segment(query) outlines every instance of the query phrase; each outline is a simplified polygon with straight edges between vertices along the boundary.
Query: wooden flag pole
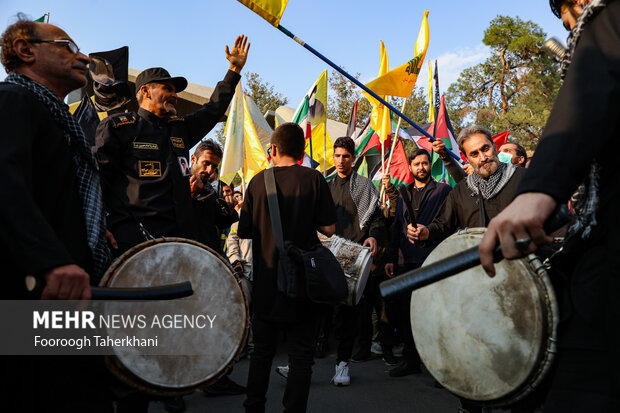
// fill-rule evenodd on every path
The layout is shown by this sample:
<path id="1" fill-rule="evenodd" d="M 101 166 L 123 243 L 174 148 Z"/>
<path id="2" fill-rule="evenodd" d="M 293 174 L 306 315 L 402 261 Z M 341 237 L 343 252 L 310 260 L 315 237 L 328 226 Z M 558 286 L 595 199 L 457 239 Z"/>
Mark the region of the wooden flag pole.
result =
<path id="1" fill-rule="evenodd" d="M 280 25 L 276 27 L 282 32 L 306 49 L 322 60 L 366 92 L 383 104 L 393 112 L 406 121 L 417 130 L 432 141 L 435 141 L 436 139 L 396 108 L 360 82 L 326 57 L 282 26 Z M 458 163 L 465 164 L 460 157 L 450 149 L 446 148 L 446 150 Z"/>

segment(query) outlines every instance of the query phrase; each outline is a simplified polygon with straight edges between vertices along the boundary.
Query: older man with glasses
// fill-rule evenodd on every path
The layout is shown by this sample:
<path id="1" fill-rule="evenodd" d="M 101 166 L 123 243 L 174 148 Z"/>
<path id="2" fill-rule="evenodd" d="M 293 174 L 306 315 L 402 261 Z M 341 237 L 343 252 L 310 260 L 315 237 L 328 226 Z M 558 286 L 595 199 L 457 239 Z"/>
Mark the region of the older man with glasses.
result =
<path id="1" fill-rule="evenodd" d="M 63 101 L 68 93 L 85 85 L 89 58 L 81 52 L 67 33 L 54 25 L 32 22 L 19 14 L 18 21 L 7 28 L 0 39 L 1 61 L 9 76 L 0 85 L 0 194 L 2 201 L 0 205 L 0 259 L 3 264 L 3 283 L 0 298 L 14 300 L 33 299 L 26 290 L 24 278 L 32 274 L 46 283 L 41 299 L 89 299 L 91 295 L 90 285 L 97 284 L 108 264 L 109 254 L 106 243 L 99 179 L 93 154 L 80 127 L 72 117 Z M 113 407 L 103 391 L 103 379 L 106 375 L 102 358 L 86 357 L 44 357 L 3 357 L 2 377 L 3 411 L 36 412 L 111 412 Z"/>

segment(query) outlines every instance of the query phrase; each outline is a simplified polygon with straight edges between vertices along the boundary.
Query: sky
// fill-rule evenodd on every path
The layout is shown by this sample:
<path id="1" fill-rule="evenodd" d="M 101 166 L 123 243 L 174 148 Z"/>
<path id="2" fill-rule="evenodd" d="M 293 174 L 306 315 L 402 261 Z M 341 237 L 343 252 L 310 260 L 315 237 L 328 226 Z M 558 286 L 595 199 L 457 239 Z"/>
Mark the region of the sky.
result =
<path id="1" fill-rule="evenodd" d="M 324 69 L 332 70 L 329 66 L 235 0 L 167 1 L 67 0 L 0 0 L 0 23 L 3 28 L 15 21 L 16 12 L 22 12 L 36 19 L 49 11 L 51 23 L 64 28 L 85 54 L 129 46 L 129 68 L 140 70 L 155 66 L 165 67 L 173 76 L 184 76 L 191 82 L 213 87 L 224 75 L 229 65 L 224 53 L 225 45 L 232 45 L 237 35 L 246 34 L 252 44 L 244 71 L 258 73 L 260 77 L 289 99 L 288 106 L 296 107 Z M 376 78 L 379 67 L 379 40 L 386 44 L 391 69 L 411 59 L 424 10 L 429 10 L 430 40 L 426 60 L 438 59 L 440 86 L 442 93 L 457 79 L 460 71 L 484 60 L 491 52 L 482 42 L 483 32 L 493 18 L 500 14 L 532 21 L 542 27 L 548 37 L 555 36 L 564 43 L 568 34 L 551 12 L 547 0 L 474 0 L 470 1 L 442 0 L 429 1 L 409 0 L 358 1 L 346 0 L 289 0 L 280 24 L 353 75 L 359 73 L 364 83 Z M 418 85 L 423 86 L 429 82 L 426 61 L 418 79 Z"/>

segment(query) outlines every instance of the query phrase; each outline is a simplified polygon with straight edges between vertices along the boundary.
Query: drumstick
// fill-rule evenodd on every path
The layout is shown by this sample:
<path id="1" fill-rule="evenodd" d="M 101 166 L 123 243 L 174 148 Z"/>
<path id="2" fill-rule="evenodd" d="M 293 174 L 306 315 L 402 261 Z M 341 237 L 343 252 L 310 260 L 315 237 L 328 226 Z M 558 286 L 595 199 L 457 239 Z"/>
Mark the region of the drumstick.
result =
<path id="1" fill-rule="evenodd" d="M 410 271 L 392 279 L 385 281 L 380 284 L 380 289 L 381 295 L 385 298 L 392 298 L 399 295 L 409 293 L 414 290 L 449 277 L 474 267 L 480 264 L 480 257 L 477 245 L 450 256 L 427 266 Z M 571 213 L 566 205 L 560 205 L 545 223 L 544 228 L 546 233 L 550 233 L 560 228 L 571 220 Z M 503 258 L 500 245 L 497 245 L 494 251 L 494 262 L 500 262 Z"/>
<path id="2" fill-rule="evenodd" d="M 403 200 L 403 202 L 409 215 L 408 224 L 412 225 L 415 228 L 417 228 L 417 224 L 412 206 L 412 202 L 406 185 L 403 184 L 399 186 L 398 191 Z"/>
<path id="3" fill-rule="evenodd" d="M 122 301 L 146 301 L 169 300 L 187 297 L 193 295 L 193 289 L 190 281 L 184 281 L 178 283 L 148 287 L 125 287 L 121 288 L 103 287 L 91 287 L 91 300 L 97 300 Z M 34 297 L 39 297 L 45 287 L 45 282 L 32 276 L 26 276 L 26 284 L 30 294 Z"/>

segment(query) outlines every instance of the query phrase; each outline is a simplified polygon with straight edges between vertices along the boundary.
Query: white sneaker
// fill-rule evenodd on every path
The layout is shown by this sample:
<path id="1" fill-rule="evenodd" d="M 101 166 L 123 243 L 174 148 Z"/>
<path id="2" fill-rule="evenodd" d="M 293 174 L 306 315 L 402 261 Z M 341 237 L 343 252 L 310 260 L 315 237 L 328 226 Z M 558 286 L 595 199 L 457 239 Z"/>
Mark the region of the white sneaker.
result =
<path id="1" fill-rule="evenodd" d="M 335 374 L 332 379 L 332 382 L 337 386 L 349 386 L 351 381 L 349 373 L 349 363 L 342 361 L 336 365 L 335 370 Z"/>
<path id="2" fill-rule="evenodd" d="M 279 366 L 275 368 L 276 373 L 286 379 L 288 378 L 289 370 L 289 366 L 287 365 L 285 366 Z"/>
<path id="3" fill-rule="evenodd" d="M 383 353 L 380 343 L 373 341 L 371 345 L 371 353 L 374 354 L 378 355 L 382 355 Z"/>

